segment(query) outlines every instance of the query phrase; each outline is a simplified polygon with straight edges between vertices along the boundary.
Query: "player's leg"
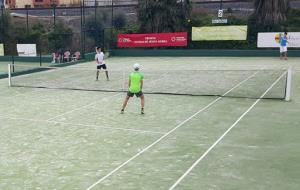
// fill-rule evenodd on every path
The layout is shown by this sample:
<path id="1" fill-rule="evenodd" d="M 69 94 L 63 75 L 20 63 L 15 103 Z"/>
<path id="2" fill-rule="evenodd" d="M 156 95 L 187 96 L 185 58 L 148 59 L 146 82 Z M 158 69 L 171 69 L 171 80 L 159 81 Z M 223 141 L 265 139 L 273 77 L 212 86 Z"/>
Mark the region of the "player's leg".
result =
<path id="1" fill-rule="evenodd" d="M 141 114 L 144 114 L 145 98 L 144 95 L 142 92 L 140 92 L 136 95 L 140 97 L 141 101 Z"/>
<path id="2" fill-rule="evenodd" d="M 97 69 L 96 76 L 96 81 L 98 81 L 100 71 L 101 70 Z"/>
<path id="3" fill-rule="evenodd" d="M 109 80 L 108 71 L 106 69 L 105 74 L 106 72 L 106 78 L 108 82 Z"/>
<path id="4" fill-rule="evenodd" d="M 280 46 L 280 58 L 282 61 L 283 57 L 283 48 L 284 47 Z"/>
<path id="5" fill-rule="evenodd" d="M 96 81 L 98 81 L 100 71 L 101 67 L 102 66 L 97 65 L 96 70 L 97 68 L 96 77 Z"/>
<path id="6" fill-rule="evenodd" d="M 125 101 L 124 99 L 123 105 L 121 111 L 121 113 L 124 113 L 124 111 L 127 105 L 130 98 L 129 96 L 126 96 Z"/>
<path id="7" fill-rule="evenodd" d="M 141 97 L 141 114 L 144 114 L 144 110 L 145 100 L 145 98 L 143 94 Z"/>
<path id="8" fill-rule="evenodd" d="M 287 52 L 285 52 L 284 55 L 284 59 L 287 60 L 288 60 Z"/>
<path id="9" fill-rule="evenodd" d="M 288 56 L 287 47 L 285 47 L 284 57 L 286 61 L 287 59 L 288 61 Z"/>
<path id="10" fill-rule="evenodd" d="M 109 81 L 109 77 L 106 65 L 105 63 L 104 65 L 102 65 L 103 70 L 104 69 L 106 76 L 107 81 Z"/>
<path id="11" fill-rule="evenodd" d="M 126 97 L 124 101 L 122 106 L 121 113 L 124 113 L 124 111 L 127 105 L 130 98 L 131 96 L 132 98 L 134 94 L 130 92 L 128 92 Z"/>

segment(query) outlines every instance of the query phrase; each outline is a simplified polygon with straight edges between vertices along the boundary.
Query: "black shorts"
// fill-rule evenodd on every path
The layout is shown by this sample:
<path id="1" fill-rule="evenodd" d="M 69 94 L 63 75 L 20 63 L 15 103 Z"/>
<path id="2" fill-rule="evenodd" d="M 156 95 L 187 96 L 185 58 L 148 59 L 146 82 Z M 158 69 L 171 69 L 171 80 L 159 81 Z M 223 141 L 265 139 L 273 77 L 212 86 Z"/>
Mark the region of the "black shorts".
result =
<path id="1" fill-rule="evenodd" d="M 140 97 L 143 96 L 143 92 L 141 91 L 137 93 L 133 93 L 129 91 L 127 93 L 128 98 L 129 97 L 133 97 L 135 94 L 136 97 Z"/>
<path id="2" fill-rule="evenodd" d="M 97 70 L 103 69 L 106 70 L 107 69 L 106 64 L 102 64 L 104 65 L 97 65 Z"/>

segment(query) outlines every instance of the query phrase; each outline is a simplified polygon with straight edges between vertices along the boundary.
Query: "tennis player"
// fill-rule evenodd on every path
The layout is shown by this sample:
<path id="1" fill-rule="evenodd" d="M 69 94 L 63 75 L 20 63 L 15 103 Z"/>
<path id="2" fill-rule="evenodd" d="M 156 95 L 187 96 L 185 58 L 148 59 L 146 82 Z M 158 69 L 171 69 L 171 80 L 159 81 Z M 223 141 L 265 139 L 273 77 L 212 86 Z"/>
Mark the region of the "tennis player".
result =
<path id="1" fill-rule="evenodd" d="M 96 80 L 98 81 L 100 70 L 103 69 L 105 71 L 106 75 L 107 82 L 109 80 L 108 71 L 107 72 L 107 67 L 104 60 L 104 54 L 101 48 L 100 47 L 96 47 L 96 52 L 95 59 L 97 66 Z"/>
<path id="2" fill-rule="evenodd" d="M 144 114 L 144 104 L 145 100 L 144 95 L 142 91 L 143 86 L 143 82 L 144 76 L 139 72 L 140 68 L 140 66 L 139 64 L 135 64 L 133 65 L 134 71 L 129 76 L 128 86 L 128 90 L 127 95 L 124 101 L 123 106 L 121 110 L 121 113 L 124 113 L 124 110 L 127 105 L 129 99 L 135 95 L 137 97 L 141 99 L 141 114 Z"/>
<path id="3" fill-rule="evenodd" d="M 281 34 L 280 37 L 280 59 L 284 59 L 286 60 L 288 59 L 287 54 L 287 46 L 288 42 L 287 37 L 287 32 L 285 32 L 283 36 Z"/>

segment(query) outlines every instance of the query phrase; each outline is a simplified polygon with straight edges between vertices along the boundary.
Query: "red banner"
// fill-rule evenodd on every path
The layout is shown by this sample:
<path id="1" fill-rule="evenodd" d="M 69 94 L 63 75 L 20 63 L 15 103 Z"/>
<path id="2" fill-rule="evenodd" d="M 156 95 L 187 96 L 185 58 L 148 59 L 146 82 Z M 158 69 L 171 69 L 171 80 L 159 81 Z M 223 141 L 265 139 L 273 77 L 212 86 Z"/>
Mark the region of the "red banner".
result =
<path id="1" fill-rule="evenodd" d="M 187 32 L 181 32 L 179 33 L 163 33 L 143 34 L 119 34 L 118 37 L 117 47 L 122 48 L 127 47 L 131 48 L 140 47 L 171 47 L 169 46 L 186 47 L 187 45 Z"/>

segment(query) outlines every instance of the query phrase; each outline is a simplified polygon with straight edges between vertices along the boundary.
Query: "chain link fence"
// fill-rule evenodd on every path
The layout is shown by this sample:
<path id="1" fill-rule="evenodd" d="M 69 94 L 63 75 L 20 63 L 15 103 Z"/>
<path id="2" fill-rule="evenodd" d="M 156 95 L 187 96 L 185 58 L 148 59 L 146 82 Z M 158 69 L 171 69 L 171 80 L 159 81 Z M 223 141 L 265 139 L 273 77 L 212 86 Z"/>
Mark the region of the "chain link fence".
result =
<path id="1" fill-rule="evenodd" d="M 16 54 L 15 43 L 30 43 L 37 44 L 37 51 L 46 54 L 53 53 L 59 51 L 63 52 L 68 51 L 73 52 L 80 51 L 82 55 L 88 52 L 93 52 L 96 46 L 100 46 L 106 49 L 112 48 L 116 32 L 114 29 L 123 28 L 128 24 L 136 23 L 136 7 L 137 1 L 119 0 L 113 1 L 109 0 L 105 1 L 85 0 L 83 5 L 71 7 L 59 7 L 55 6 L 44 8 L 31 8 L 29 7 L 9 10 L 2 7 L 1 12 L 2 27 L 1 28 L 0 43 L 4 43 L 7 55 Z M 6 25 L 5 19 L 9 19 L 14 29 L 14 34 L 7 34 L 8 27 Z"/>
<path id="2" fill-rule="evenodd" d="M 139 33 L 139 28 L 138 15 L 137 10 L 138 0 L 106 0 L 102 1 L 94 0 L 84 0 L 81 5 L 76 5 L 69 7 L 61 7 L 53 6 L 45 8 L 26 8 L 6 10 L 2 8 L 1 13 L 2 26 L 1 28 L 0 43 L 4 43 L 6 56 L 16 54 L 15 44 L 20 43 L 32 43 L 37 44 L 38 53 L 44 55 L 49 55 L 52 53 L 70 51 L 71 53 L 79 51 L 83 57 L 87 52 L 93 52 L 96 46 L 104 47 L 104 49 L 112 49 L 116 47 L 117 33 Z M 192 3 L 192 9 L 190 19 L 192 19 L 191 26 L 196 26 L 211 25 L 211 19 L 216 18 L 219 9 L 223 9 L 226 16 L 229 20 L 229 24 L 247 24 L 249 18 L 254 12 L 254 5 L 252 0 L 234 0 L 212 1 L 194 0 Z M 7 16 L 14 28 L 14 32 L 8 31 L 6 26 L 5 15 Z M 300 6 L 300 1 L 291 0 L 292 7 L 299 10 Z M 205 47 L 214 48 L 224 47 L 212 42 L 211 44 L 205 44 Z M 200 45 L 193 44 L 188 48 L 205 48 Z M 245 43 L 243 46 L 247 49 L 249 44 Z"/>

